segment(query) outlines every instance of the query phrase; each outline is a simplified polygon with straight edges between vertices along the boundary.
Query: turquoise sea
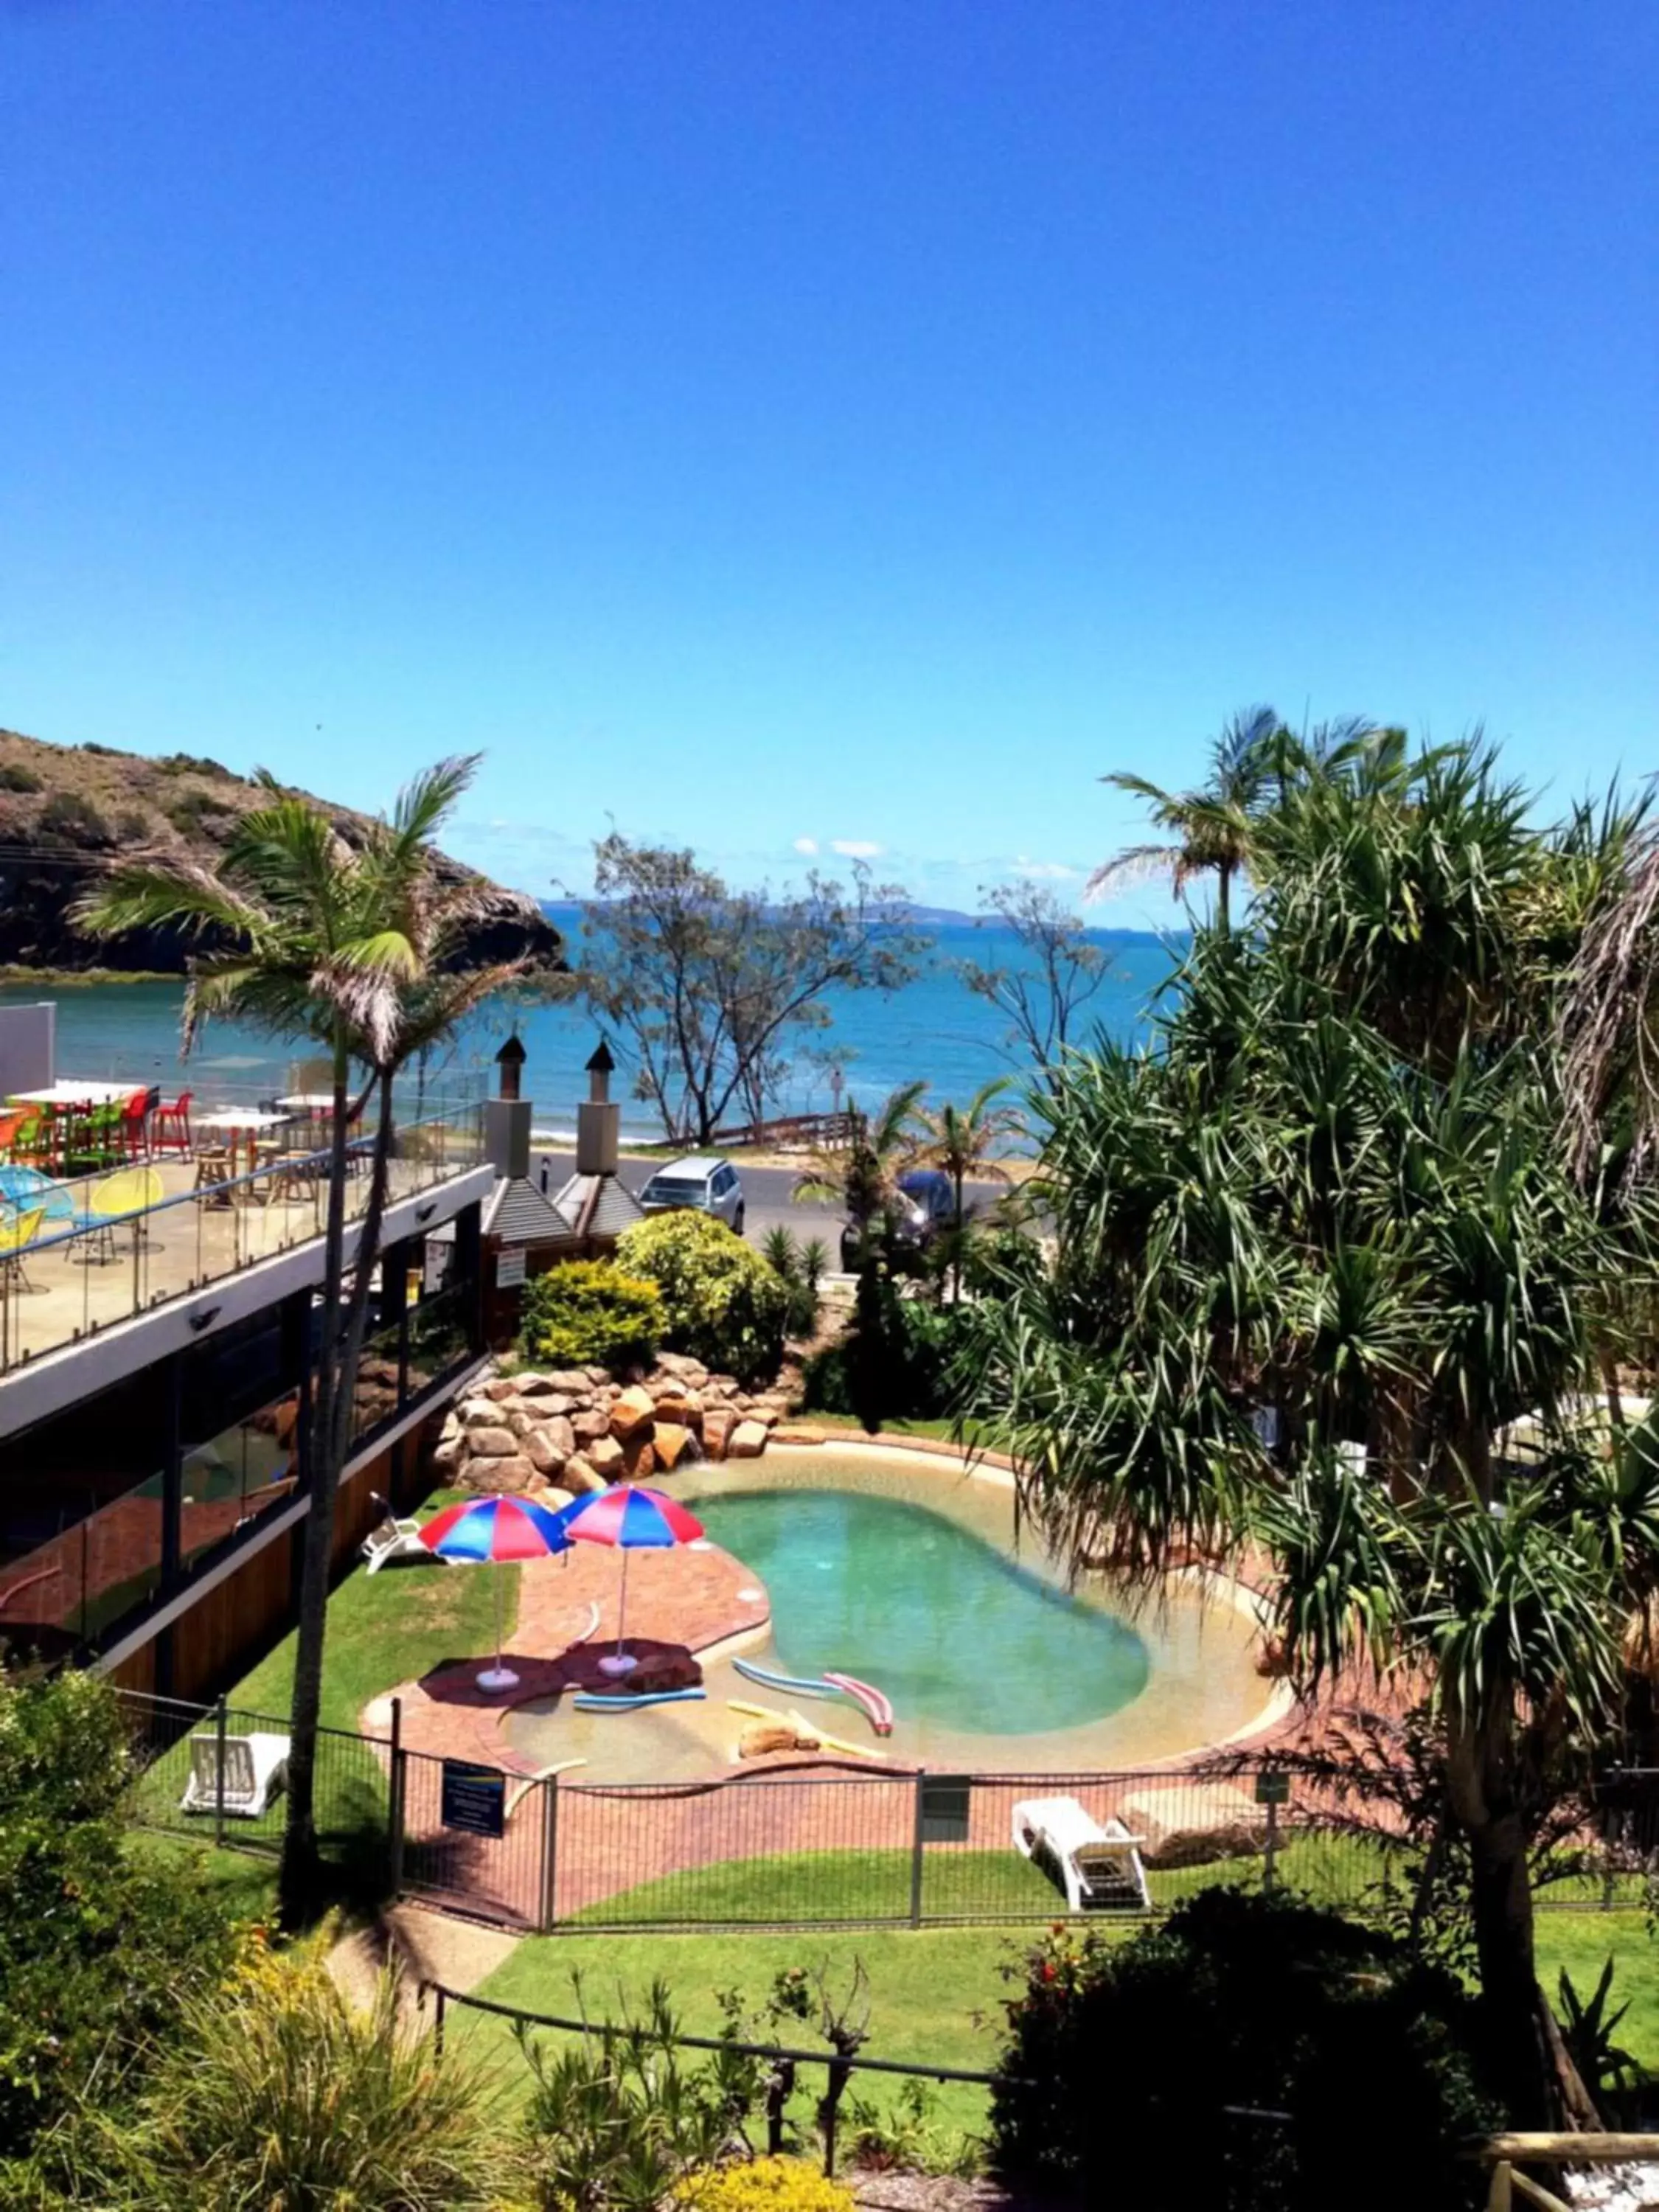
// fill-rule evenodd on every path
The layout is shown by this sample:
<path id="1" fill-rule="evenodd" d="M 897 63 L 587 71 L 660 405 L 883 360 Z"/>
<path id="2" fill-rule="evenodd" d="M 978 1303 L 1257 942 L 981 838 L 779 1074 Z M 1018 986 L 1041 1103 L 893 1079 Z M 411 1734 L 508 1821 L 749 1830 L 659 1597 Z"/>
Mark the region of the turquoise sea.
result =
<path id="1" fill-rule="evenodd" d="M 958 963 L 1012 964 L 1018 954 L 1013 938 L 1001 930 L 952 923 L 938 927 L 923 971 L 908 988 L 888 996 L 867 991 L 832 994 L 829 1029 L 800 1034 L 813 1055 L 798 1066 L 780 1111 L 808 1111 L 831 1105 L 831 1066 L 842 1070 L 842 1098 L 872 1103 L 902 1082 L 925 1078 L 932 1102 L 963 1101 L 988 1077 L 1022 1072 L 999 1014 L 961 983 Z M 242 1099 L 295 1088 L 295 1062 L 302 1052 L 226 1023 L 210 1026 L 185 1068 L 178 1051 L 182 986 L 172 981 L 0 988 L 0 1004 L 56 998 L 58 1071 L 64 1077 L 190 1085 L 203 1101 Z M 599 1033 L 580 1003 L 499 1002 L 484 1010 L 428 1079 L 438 1089 L 458 1078 L 482 1085 L 494 1054 L 515 1023 L 527 1049 L 525 1089 L 536 1103 L 538 1128 L 573 1128 L 575 1104 L 587 1090 L 583 1068 Z M 1106 977 L 1085 1016 L 1115 1039 L 1126 1040 L 1143 1029 L 1147 1006 L 1175 963 L 1180 944 L 1146 934 L 1095 931 L 1091 937 L 1108 956 Z M 623 1059 L 624 1127 L 632 1137 L 660 1136 L 646 1107 L 628 1097 Z"/>

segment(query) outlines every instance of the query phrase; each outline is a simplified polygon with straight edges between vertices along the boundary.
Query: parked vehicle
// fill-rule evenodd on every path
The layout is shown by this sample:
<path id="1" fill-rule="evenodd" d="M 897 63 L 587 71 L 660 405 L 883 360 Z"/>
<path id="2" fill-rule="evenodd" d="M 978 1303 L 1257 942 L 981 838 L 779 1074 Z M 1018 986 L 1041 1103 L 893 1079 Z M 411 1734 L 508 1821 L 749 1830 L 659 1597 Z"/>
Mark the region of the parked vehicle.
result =
<path id="1" fill-rule="evenodd" d="M 896 1182 L 897 1200 L 891 1222 L 890 1248 L 896 1257 L 920 1255 L 954 1222 L 954 1192 L 949 1176 L 937 1169 L 916 1168 L 901 1174 Z M 856 1270 L 863 1234 L 858 1224 L 850 1221 L 842 1227 L 841 1237 L 842 1266 L 845 1272 Z"/>
<path id="2" fill-rule="evenodd" d="M 713 1156 L 691 1155 L 668 1163 L 653 1173 L 640 1194 L 641 1203 L 648 1214 L 685 1207 L 712 1214 L 741 1236 L 744 1228 L 745 1207 L 740 1178 L 730 1163 Z"/>

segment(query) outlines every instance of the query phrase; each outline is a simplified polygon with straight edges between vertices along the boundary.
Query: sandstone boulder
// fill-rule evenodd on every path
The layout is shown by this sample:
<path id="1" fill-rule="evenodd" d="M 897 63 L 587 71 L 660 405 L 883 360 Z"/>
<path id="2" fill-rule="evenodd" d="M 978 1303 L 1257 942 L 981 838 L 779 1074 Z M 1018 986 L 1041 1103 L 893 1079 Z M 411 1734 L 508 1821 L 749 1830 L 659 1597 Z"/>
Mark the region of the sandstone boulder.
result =
<path id="1" fill-rule="evenodd" d="M 572 1492 L 538 1474 L 532 1478 L 526 1493 L 551 1511 L 556 1511 L 572 1502 Z"/>
<path id="2" fill-rule="evenodd" d="M 562 1483 L 574 1495 L 586 1494 L 601 1490 L 607 1486 L 603 1478 L 599 1475 L 582 1454 L 575 1454 L 568 1460 L 562 1473 Z"/>
<path id="3" fill-rule="evenodd" d="M 464 1453 L 463 1443 L 459 1436 L 441 1441 L 434 1449 L 429 1456 L 428 1465 L 435 1471 L 446 1474 L 453 1471 L 461 1462 Z"/>
<path id="4" fill-rule="evenodd" d="M 775 1442 L 814 1446 L 822 1446 L 828 1441 L 826 1432 L 821 1429 L 800 1423 L 788 1422 L 781 1424 L 770 1432 Z"/>
<path id="5" fill-rule="evenodd" d="M 459 1437 L 462 1432 L 462 1425 L 457 1413 L 452 1408 L 444 1414 L 439 1438 L 439 1442 L 450 1442 Z"/>
<path id="6" fill-rule="evenodd" d="M 705 1455 L 714 1461 L 726 1458 L 729 1436 L 737 1421 L 737 1416 L 726 1407 L 708 1408 L 704 1413 L 702 1425 L 702 1444 Z"/>
<path id="7" fill-rule="evenodd" d="M 577 1441 L 571 1419 L 556 1413 L 539 1424 L 539 1431 L 551 1449 L 567 1457 L 577 1449 Z"/>
<path id="8" fill-rule="evenodd" d="M 661 1469 L 672 1470 L 688 1456 L 692 1446 L 692 1437 L 689 1427 L 659 1418 L 653 1427 L 653 1443 L 656 1462 Z"/>
<path id="9" fill-rule="evenodd" d="M 656 1417 L 684 1425 L 694 1405 L 700 1410 L 701 1400 L 688 1386 L 674 1378 L 669 1378 L 653 1386 L 652 1394 Z"/>
<path id="10" fill-rule="evenodd" d="M 538 1426 L 535 1415 L 520 1407 L 515 1407 L 505 1410 L 505 1424 L 520 1441 Z"/>
<path id="11" fill-rule="evenodd" d="M 623 1466 L 624 1455 L 623 1445 L 614 1437 L 604 1436 L 586 1444 L 582 1455 L 594 1473 L 601 1478 L 601 1486 L 617 1480 Z"/>
<path id="12" fill-rule="evenodd" d="M 725 1455 L 729 1460 L 748 1459 L 760 1456 L 765 1452 L 769 1432 L 763 1423 L 745 1418 L 735 1424 L 726 1439 Z"/>
<path id="13" fill-rule="evenodd" d="M 490 1494 L 518 1494 L 527 1491 L 537 1473 L 528 1458 L 514 1455 L 501 1457 L 476 1458 L 469 1462 L 465 1478 L 471 1489 Z"/>
<path id="14" fill-rule="evenodd" d="M 627 1480 L 646 1481 L 659 1470 L 659 1462 L 653 1437 L 644 1432 L 638 1432 L 623 1444 L 623 1473 Z"/>
<path id="15" fill-rule="evenodd" d="M 486 1379 L 480 1387 L 480 1395 L 497 1401 L 509 1398 L 517 1395 L 519 1385 L 514 1378 L 497 1376 Z"/>
<path id="16" fill-rule="evenodd" d="M 688 1355 L 664 1352 L 659 1356 L 658 1367 L 664 1374 L 681 1380 L 693 1387 L 699 1387 L 708 1379 L 708 1369 L 700 1362 Z"/>
<path id="17" fill-rule="evenodd" d="M 551 1477 L 562 1473 L 571 1454 L 560 1449 L 553 1443 L 546 1428 L 533 1425 L 523 1439 L 523 1453 L 542 1477 Z"/>
<path id="18" fill-rule="evenodd" d="M 558 1387 L 553 1376 L 538 1372 L 528 1372 L 519 1376 L 515 1380 L 519 1395 L 526 1398 L 539 1398 L 556 1394 Z"/>
<path id="19" fill-rule="evenodd" d="M 738 1748 L 740 1758 L 748 1759 L 795 1748 L 796 1741 L 793 1730 L 787 1726 L 766 1723 L 755 1722 L 745 1726 L 739 1737 Z"/>
<path id="20" fill-rule="evenodd" d="M 505 1457 L 517 1455 L 518 1439 L 511 1429 L 505 1426 L 479 1426 L 469 1429 L 466 1439 L 470 1455 L 476 1458 Z"/>
<path id="21" fill-rule="evenodd" d="M 1163 1868 L 1187 1867 L 1261 1853 L 1265 1844 L 1263 1816 L 1245 1790 L 1227 1784 L 1180 1783 L 1166 1787 L 1150 1785 L 1124 1800 L 1117 1812 L 1130 1832 L 1146 1838 L 1141 1855 L 1147 1866 Z"/>
<path id="22" fill-rule="evenodd" d="M 609 1435 L 611 1427 L 609 1411 L 590 1407 L 578 1412 L 570 1417 L 574 1436 L 578 1443 L 585 1443 Z"/>
<path id="23" fill-rule="evenodd" d="M 591 1393 L 591 1383 L 585 1370 L 556 1370 L 547 1378 L 557 1392 L 585 1400 Z"/>
<path id="24" fill-rule="evenodd" d="M 634 1385 L 621 1392 L 611 1408 L 610 1418 L 611 1432 L 615 1437 L 626 1439 L 652 1421 L 656 1408 L 649 1393 L 642 1386 Z"/>
<path id="25" fill-rule="evenodd" d="M 475 1395 L 461 1401 L 457 1410 L 459 1421 L 466 1428 L 498 1424 L 498 1409 L 494 1401 Z"/>
<path id="26" fill-rule="evenodd" d="M 610 1370 L 603 1366 L 591 1365 L 584 1370 L 586 1382 L 590 1387 L 599 1388 L 610 1383 L 612 1379 Z"/>

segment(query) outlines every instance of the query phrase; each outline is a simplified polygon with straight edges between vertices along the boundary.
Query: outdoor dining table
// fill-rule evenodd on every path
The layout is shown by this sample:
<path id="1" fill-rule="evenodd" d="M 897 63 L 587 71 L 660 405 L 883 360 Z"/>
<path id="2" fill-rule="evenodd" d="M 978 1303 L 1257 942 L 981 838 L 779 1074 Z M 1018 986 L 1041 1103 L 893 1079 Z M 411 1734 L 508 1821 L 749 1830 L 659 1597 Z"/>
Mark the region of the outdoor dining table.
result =
<path id="1" fill-rule="evenodd" d="M 137 1082 L 118 1083 L 61 1079 L 52 1085 L 43 1089 L 11 1094 L 8 1103 L 47 1107 L 101 1106 L 125 1103 L 137 1093 L 149 1090 L 149 1085 Z"/>
<path id="2" fill-rule="evenodd" d="M 210 1113 L 199 1113 L 195 1119 L 197 1138 L 207 1132 L 226 1139 L 226 1159 L 216 1159 L 211 1152 L 197 1158 L 197 1190 L 209 1190 L 218 1183 L 233 1183 L 239 1172 L 252 1176 L 261 1137 L 273 1128 L 287 1128 L 295 1118 L 286 1113 L 271 1113 L 262 1106 L 218 1106 Z M 223 1191 L 221 1203 L 230 1203 L 230 1194 Z"/>

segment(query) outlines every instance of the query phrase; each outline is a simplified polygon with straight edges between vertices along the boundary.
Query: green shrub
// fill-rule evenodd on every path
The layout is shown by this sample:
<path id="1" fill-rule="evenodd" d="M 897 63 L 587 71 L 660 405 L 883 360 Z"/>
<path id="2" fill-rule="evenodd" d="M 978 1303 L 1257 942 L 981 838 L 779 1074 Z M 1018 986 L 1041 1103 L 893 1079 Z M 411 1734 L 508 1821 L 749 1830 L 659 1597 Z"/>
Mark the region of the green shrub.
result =
<path id="1" fill-rule="evenodd" d="M 42 832 L 79 845 L 106 846 L 114 842 L 113 835 L 98 807 L 79 793 L 58 791 L 47 799 L 38 817 L 38 829 Z"/>
<path id="2" fill-rule="evenodd" d="M 185 2006 L 180 2038 L 163 2060 L 136 2111 L 113 2124 L 85 2125 L 79 2154 L 98 2174 L 96 2201 L 117 2212 L 186 2203 L 196 2212 L 245 2212 L 251 2207 L 349 2207 L 355 2212 L 458 2212 L 496 2203 L 507 2174 L 507 2120 L 481 2068 L 450 2051 L 439 2057 L 423 2025 L 400 2017 L 398 1975 L 383 1972 L 371 2007 L 360 2009 L 339 1992 L 328 1972 L 324 1950 L 338 1932 L 328 1923 L 319 1936 L 282 1954 L 251 1953 L 226 1986 Z"/>
<path id="3" fill-rule="evenodd" d="M 685 1208 L 653 1216 L 626 1231 L 618 1243 L 618 1261 L 660 1286 L 665 1318 L 665 1340 L 671 1347 L 745 1381 L 777 1370 L 792 1308 L 789 1289 L 772 1267 L 721 1221 Z"/>
<path id="4" fill-rule="evenodd" d="M 955 1411 L 960 1396 L 957 1378 L 972 1328 L 970 1309 L 939 1307 L 924 1299 L 902 1297 L 893 1280 L 877 1265 L 860 1271 L 852 1320 L 843 1337 L 805 1361 L 802 1397 L 807 1408 L 854 1415 L 873 1431 L 884 1419 L 943 1419 Z"/>
<path id="5" fill-rule="evenodd" d="M 1009 2030 L 992 2097 L 992 2164 L 1003 2179 L 1067 2192 L 1122 2170 L 1124 2114 L 1133 2114 L 1135 2139 L 1168 2161 L 1147 2201 L 1202 2204 L 1210 2212 L 1305 2212 L 1340 2203 L 1351 2212 L 1391 2212 L 1402 2203 L 1443 2212 L 1478 2202 L 1480 2174 L 1458 2154 L 1463 2139 L 1489 2130 L 1499 2116 L 1477 2087 L 1474 2001 L 1454 1976 L 1416 1960 L 1399 1940 L 1282 1895 L 1212 1887 L 1181 1905 L 1164 1925 L 1121 1944 L 1057 1929 L 1030 1954 L 1020 1995 L 1007 2006 Z M 1381 2120 L 1386 2154 L 1357 2157 L 1356 2142 Z M 1242 2118 L 1240 2110 L 1284 2119 Z"/>
<path id="6" fill-rule="evenodd" d="M 237 1948 L 238 1929 L 188 1863 L 134 1850 L 122 1820 L 121 1797 L 132 1775 L 117 1698 L 98 1680 L 71 1671 L 50 1680 L 0 1680 L 0 2176 L 6 2152 L 21 2156 L 39 2131 L 75 2102 L 92 2077 L 119 2075 L 175 2026 L 181 1998 L 222 1976 Z"/>
<path id="7" fill-rule="evenodd" d="M 0 791 L 26 794 L 37 793 L 43 788 L 43 779 L 33 770 L 21 763 L 0 763 Z"/>
<path id="8" fill-rule="evenodd" d="M 692 2174 L 681 2186 L 678 2202 L 690 2212 L 856 2212 L 853 2192 L 802 2160 L 774 2155 L 749 2160 L 738 2160 Z"/>
<path id="9" fill-rule="evenodd" d="M 603 1365 L 613 1369 L 648 1364 L 665 1331 L 665 1305 L 657 1285 L 606 1261 L 565 1262 L 536 1279 L 526 1290 L 522 1336 L 526 1352 L 535 1362 L 553 1366 Z"/>
<path id="10" fill-rule="evenodd" d="M 215 794 L 193 788 L 168 802 L 163 810 L 171 825 L 185 836 L 223 835 L 239 820 L 238 810 Z"/>

